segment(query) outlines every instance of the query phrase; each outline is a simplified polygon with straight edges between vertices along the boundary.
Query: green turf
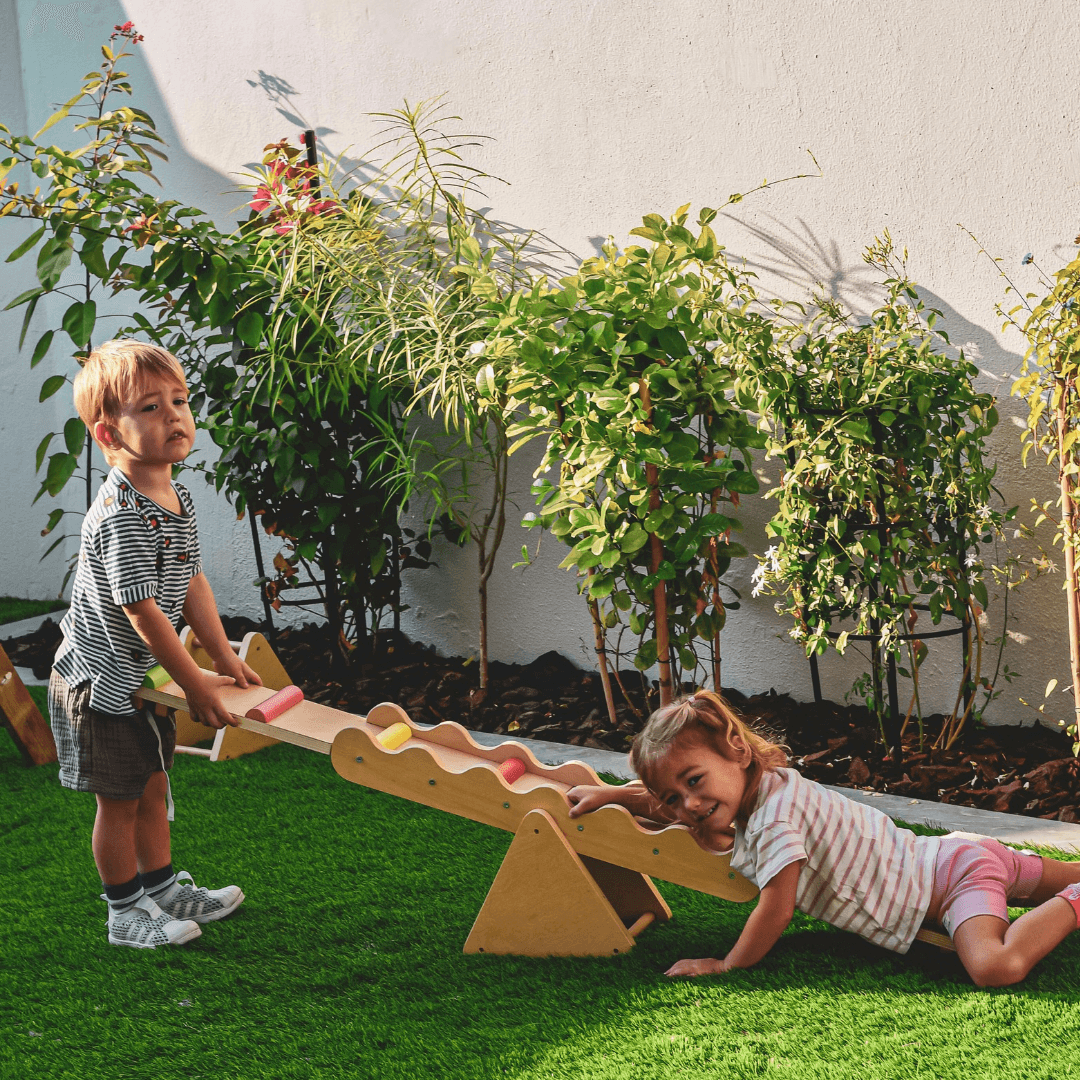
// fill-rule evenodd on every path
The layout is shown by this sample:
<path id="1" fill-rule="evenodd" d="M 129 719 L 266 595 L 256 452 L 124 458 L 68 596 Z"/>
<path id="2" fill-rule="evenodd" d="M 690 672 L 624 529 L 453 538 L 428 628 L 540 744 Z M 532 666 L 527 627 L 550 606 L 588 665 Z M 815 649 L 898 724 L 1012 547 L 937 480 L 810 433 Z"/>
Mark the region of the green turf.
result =
<path id="1" fill-rule="evenodd" d="M 94 799 L 59 788 L 55 767 L 24 768 L 9 738 L 0 737 L 0 1077 L 264 1080 L 329 1077 L 393 1080 L 523 1078 L 654 1080 L 691 1077 L 952 1078 L 1080 1078 L 1080 934 L 1063 945 L 1019 987 L 990 992 L 974 990 L 953 957 L 919 945 L 901 958 L 800 916 L 759 968 L 706 980 L 668 981 L 661 971 L 677 958 L 721 954 L 738 933 L 749 909 L 661 883 L 675 916 L 670 923 L 645 931 L 632 953 L 613 959 L 540 960 L 462 955 L 461 947 L 510 840 L 509 834 L 349 784 L 335 776 L 327 757 L 284 745 L 219 765 L 184 756 L 174 766 L 176 864 L 210 886 L 239 882 L 249 898 L 232 919 L 205 927 L 202 938 L 183 949 L 143 951 L 108 946 L 89 841 Z"/>
<path id="2" fill-rule="evenodd" d="M 61 600 L 29 600 L 7 597 L 0 597 L 0 625 L 25 619 L 38 615 L 46 614 L 66 608 L 68 602 Z"/>

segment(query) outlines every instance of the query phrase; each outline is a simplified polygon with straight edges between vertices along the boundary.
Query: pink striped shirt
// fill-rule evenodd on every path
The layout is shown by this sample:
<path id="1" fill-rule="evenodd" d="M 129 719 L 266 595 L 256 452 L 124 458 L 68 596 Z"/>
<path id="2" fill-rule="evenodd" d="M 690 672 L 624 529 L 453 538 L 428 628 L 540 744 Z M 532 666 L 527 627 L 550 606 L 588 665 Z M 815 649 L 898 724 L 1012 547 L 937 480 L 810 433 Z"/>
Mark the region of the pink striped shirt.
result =
<path id="1" fill-rule="evenodd" d="M 761 888 L 786 866 L 805 858 L 797 883 L 796 906 L 800 911 L 894 951 L 905 954 L 920 927 L 930 902 L 939 837 L 921 837 L 898 827 L 883 812 L 829 790 L 791 770 L 782 768 L 763 774 L 757 800 L 745 827 L 737 827 L 731 866 Z"/>

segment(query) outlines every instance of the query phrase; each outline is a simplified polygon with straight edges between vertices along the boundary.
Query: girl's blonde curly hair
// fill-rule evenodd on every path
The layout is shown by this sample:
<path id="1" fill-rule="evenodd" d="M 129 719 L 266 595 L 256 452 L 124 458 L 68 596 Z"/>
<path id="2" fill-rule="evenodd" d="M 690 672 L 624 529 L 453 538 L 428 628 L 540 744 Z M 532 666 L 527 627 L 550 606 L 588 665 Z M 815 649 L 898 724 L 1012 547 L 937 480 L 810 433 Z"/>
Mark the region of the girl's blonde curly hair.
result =
<path id="1" fill-rule="evenodd" d="M 630 752 L 630 763 L 636 773 L 651 791 L 658 765 L 681 737 L 692 736 L 712 743 L 724 757 L 744 763 L 747 771 L 747 793 L 736 815 L 737 820 L 745 822 L 752 807 L 762 774 L 788 765 L 788 754 L 785 747 L 758 734 L 717 693 L 703 690 L 656 709 L 635 739 Z"/>

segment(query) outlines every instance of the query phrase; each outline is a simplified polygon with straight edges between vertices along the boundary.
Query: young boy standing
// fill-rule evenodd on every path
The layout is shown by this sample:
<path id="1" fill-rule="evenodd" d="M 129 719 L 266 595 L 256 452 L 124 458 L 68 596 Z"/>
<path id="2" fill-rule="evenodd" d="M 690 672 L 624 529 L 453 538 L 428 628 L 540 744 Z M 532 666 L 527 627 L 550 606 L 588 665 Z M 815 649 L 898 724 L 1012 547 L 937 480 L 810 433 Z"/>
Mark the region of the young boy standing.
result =
<path id="1" fill-rule="evenodd" d="M 233 651 L 222 626 L 209 583 L 202 572 L 193 503 L 186 488 L 172 480 L 172 468 L 192 452 L 195 430 L 184 373 L 177 359 L 163 349 L 132 340 L 107 342 L 92 353 L 74 380 L 75 407 L 111 468 L 83 524 L 78 565 L 49 688 L 50 713 L 64 787 L 94 793 L 98 804 L 91 846 L 109 907 L 109 943 L 145 948 L 187 942 L 201 935 L 200 924 L 228 916 L 245 898 L 237 885 L 218 890 L 196 888 L 190 874 L 173 872 L 170 845 L 171 795 L 168 778 L 176 742 L 173 721 L 134 708 L 132 697 L 150 667 L 159 662 L 185 693 L 191 717 L 216 728 L 235 723 L 219 695 L 219 686 L 235 683 L 242 687 L 262 681 Z M 212 659 L 217 675 L 200 669 L 180 643 L 176 627 L 182 614 Z"/>

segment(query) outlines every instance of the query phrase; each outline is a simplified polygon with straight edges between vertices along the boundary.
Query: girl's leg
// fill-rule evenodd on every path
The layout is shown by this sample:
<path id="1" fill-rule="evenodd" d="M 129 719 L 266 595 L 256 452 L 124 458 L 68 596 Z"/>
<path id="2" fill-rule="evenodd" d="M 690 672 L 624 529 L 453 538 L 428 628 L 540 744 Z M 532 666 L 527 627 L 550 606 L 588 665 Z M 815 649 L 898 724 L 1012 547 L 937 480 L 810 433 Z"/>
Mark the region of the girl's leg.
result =
<path id="1" fill-rule="evenodd" d="M 1042 856 L 1043 874 L 1038 886 L 1024 902 L 1017 902 L 1017 906 L 1036 906 L 1045 902 L 1069 885 L 1080 881 L 1080 862 L 1062 862 Z"/>
<path id="2" fill-rule="evenodd" d="M 1069 902 L 1051 893 L 1049 899 L 1026 913 L 1011 924 L 993 915 L 978 915 L 966 920 L 953 932 L 953 941 L 963 965 L 976 984 L 982 988 L 1011 985 L 1024 979 L 1033 967 L 1073 931 L 1077 929 L 1077 913 Z"/>
<path id="3" fill-rule="evenodd" d="M 171 861 L 170 829 L 166 806 L 167 777 L 164 771 L 153 773 L 147 784 L 142 797 L 138 800 L 134 839 L 138 872 L 145 874 L 167 866 Z"/>

